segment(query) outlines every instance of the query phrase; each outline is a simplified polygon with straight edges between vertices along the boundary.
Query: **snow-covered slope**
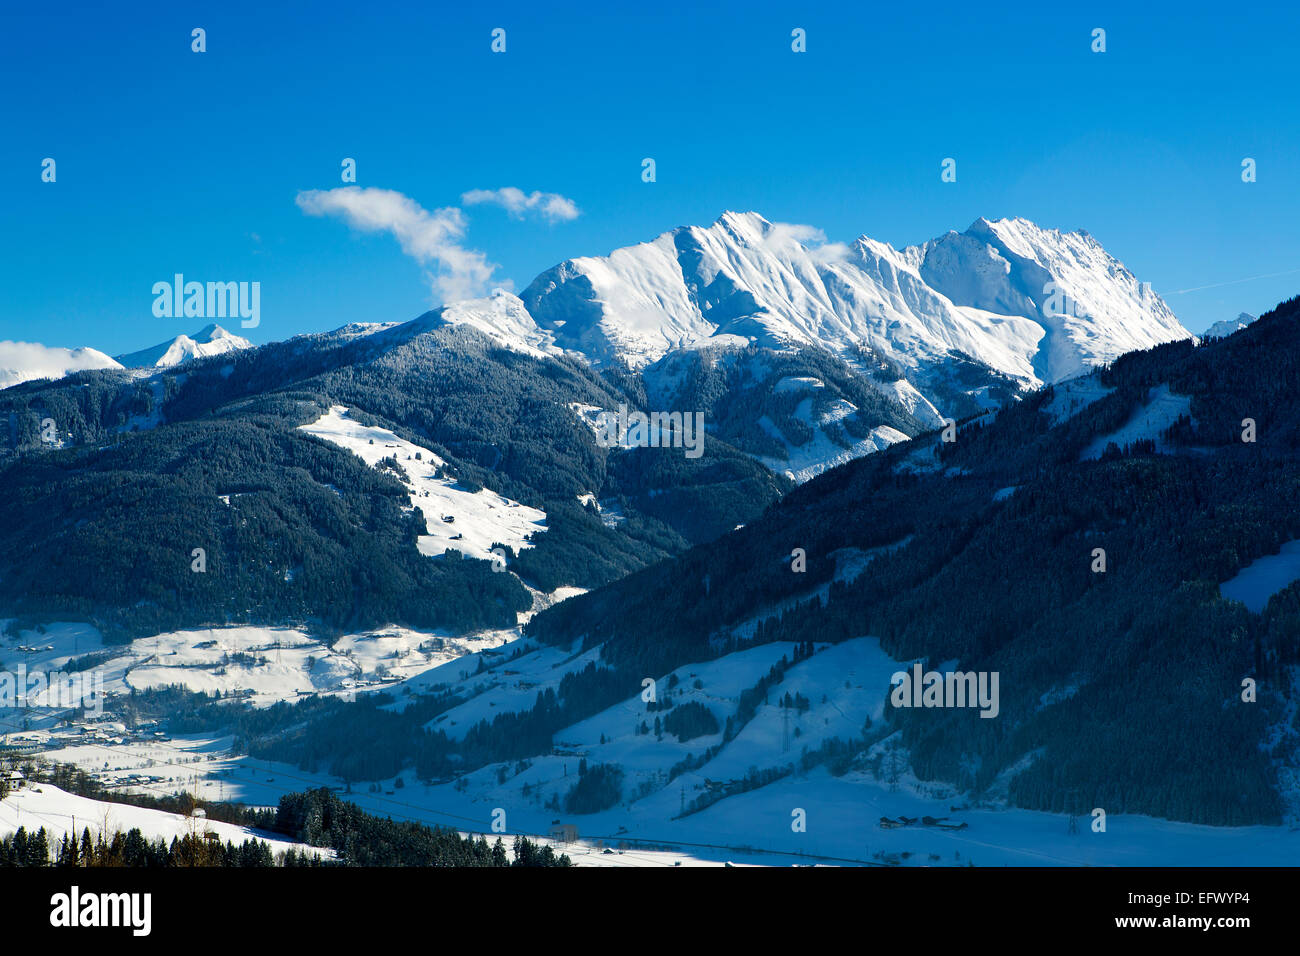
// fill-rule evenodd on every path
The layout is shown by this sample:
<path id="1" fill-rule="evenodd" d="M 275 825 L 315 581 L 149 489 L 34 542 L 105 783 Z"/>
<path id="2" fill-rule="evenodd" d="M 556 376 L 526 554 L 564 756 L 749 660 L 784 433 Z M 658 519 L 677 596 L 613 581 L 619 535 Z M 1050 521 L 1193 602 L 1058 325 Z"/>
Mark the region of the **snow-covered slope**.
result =
<path id="1" fill-rule="evenodd" d="M 169 341 L 138 351 L 118 356 L 117 361 L 123 366 L 129 368 L 172 367 L 192 359 L 213 356 L 240 349 L 251 348 L 252 342 L 233 334 L 216 324 L 211 324 L 192 335 L 180 335 Z"/>
<path id="2" fill-rule="evenodd" d="M 390 430 L 362 424 L 351 417 L 344 406 L 336 406 L 314 423 L 302 426 L 302 430 L 352 451 L 374 468 L 386 460 L 396 463 L 395 471 L 408 488 L 412 507 L 420 509 L 428 531 L 417 539 L 420 552 L 428 556 L 440 555 L 454 549 L 474 559 L 493 560 L 492 547 L 502 543 L 516 552 L 532 547 L 532 536 L 546 531 L 546 513 L 504 497 L 486 488 L 471 492 L 443 474 L 446 462 L 430 450 L 401 439 Z"/>
<path id="3" fill-rule="evenodd" d="M 426 331 L 445 326 L 469 326 L 487 335 L 504 347 L 535 358 L 542 358 L 562 354 L 550 332 L 539 327 L 519 297 L 498 288 L 488 297 L 452 303 L 441 307 L 415 320 L 416 327 Z"/>
<path id="4" fill-rule="evenodd" d="M 333 858 L 334 852 L 288 841 L 282 836 L 235 825 L 119 803 L 100 801 L 66 792 L 48 783 L 36 783 L 19 789 L 0 803 L 0 835 L 10 835 L 21 827 L 33 834 L 43 827 L 55 845 L 66 835 L 76 835 L 88 828 L 95 838 L 103 833 L 109 841 L 115 833 L 138 829 L 149 840 L 161 838 L 167 842 L 191 834 L 201 836 L 213 832 L 221 840 L 242 844 L 245 840 L 254 839 L 269 843 L 274 854 L 292 849 L 315 856 Z"/>
<path id="5" fill-rule="evenodd" d="M 617 250 L 607 257 L 570 259 L 540 275 L 521 295 L 536 323 L 553 334 L 557 345 L 582 352 L 597 364 L 619 361 L 640 369 L 673 349 L 736 336 L 768 347 L 818 346 L 849 357 L 863 347 L 912 371 L 958 352 L 1031 386 L 1072 376 L 1130 350 L 1189 336 L 1165 304 L 1085 232 L 1060 233 L 1021 219 L 977 220 L 968 230 L 900 250 L 864 236 L 848 246 L 809 243 L 812 229 L 769 222 L 757 213 L 725 213 L 710 227 L 680 227 L 649 242 Z"/>
<path id="6" fill-rule="evenodd" d="M 765 416 L 759 419 L 759 426 L 785 447 L 785 459 L 760 456 L 760 460 L 771 470 L 801 483 L 837 465 L 879 450 L 911 437 L 887 425 L 875 426 L 868 435 L 853 442 L 846 447 L 836 442 L 829 431 L 831 426 L 857 415 L 858 408 L 846 399 L 837 399 L 827 403 L 823 411 L 816 411 L 816 397 L 826 387 L 819 379 L 808 377 L 786 377 L 777 381 L 774 391 L 781 394 L 793 394 L 801 397 L 793 417 L 808 427 L 811 438 L 799 445 L 792 444 L 788 437 Z"/>
<path id="7" fill-rule="evenodd" d="M 72 349 L 45 346 L 38 343 L 0 341 L 0 388 L 5 388 L 30 380 L 47 378 L 56 379 L 80 370 L 123 367 L 108 355 L 91 348 L 78 348 Z"/>

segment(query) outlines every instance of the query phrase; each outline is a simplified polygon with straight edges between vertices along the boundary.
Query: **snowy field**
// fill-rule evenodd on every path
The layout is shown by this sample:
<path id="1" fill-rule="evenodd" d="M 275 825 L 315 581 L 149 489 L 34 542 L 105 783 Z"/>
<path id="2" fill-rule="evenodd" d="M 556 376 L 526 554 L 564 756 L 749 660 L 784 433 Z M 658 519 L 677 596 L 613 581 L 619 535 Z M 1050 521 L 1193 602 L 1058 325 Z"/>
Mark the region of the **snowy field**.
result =
<path id="1" fill-rule="evenodd" d="M 909 664 L 886 655 L 873 637 L 820 646 L 814 655 L 791 666 L 733 740 L 724 743 L 721 729 L 738 708 L 741 695 L 795 648 L 789 643 L 765 644 L 654 676 L 656 700 L 706 707 L 719 728 L 684 741 L 654 727 L 669 711 L 651 709 L 639 693 L 555 734 L 553 753 L 479 768 L 454 781 L 422 783 L 411 771 L 377 782 L 353 782 L 237 753 L 230 736 L 167 736 L 153 727 L 128 728 L 108 718 L 56 729 L 46 720 L 25 731 L 6 720 L 7 743 L 46 748 L 51 759 L 78 765 L 108 786 L 140 793 L 167 794 L 185 790 L 204 798 L 273 807 L 284 794 L 326 785 L 371 813 L 496 837 L 493 821 L 505 811 L 505 837 L 520 833 L 547 840 L 555 820 L 578 827 L 578 842 L 555 847 L 583 865 L 655 866 L 743 864 L 922 865 L 1292 865 L 1300 856 L 1300 831 L 1282 827 L 1215 828 L 1117 814 L 1109 816 L 1105 832 L 1092 832 L 1090 816 L 1071 822 L 1063 815 L 1007 808 L 992 798 L 978 804 L 949 786 L 919 781 L 908 772 L 905 752 L 884 721 L 891 675 Z M 491 642 L 383 685 L 394 693 L 396 710 L 421 693 L 450 689 L 465 700 L 429 724 L 457 738 L 477 722 L 532 707 L 538 694 L 595 659 L 595 651 L 543 646 L 515 637 L 503 643 Z M 608 810 L 584 815 L 561 810 L 584 762 L 622 768 L 622 801 Z M 369 673 L 420 636 L 360 635 L 336 644 L 336 652 Z M 863 740 L 867 749 L 848 771 L 836 777 L 823 760 L 802 767 L 803 757 L 831 741 Z M 265 656 L 304 653 L 293 634 L 250 633 L 221 639 Z M 145 641 L 163 659 L 214 653 L 194 639 L 217 631 Z M 50 649 L 32 652 L 55 661 L 75 637 L 65 630 L 23 637 L 25 648 L 43 640 Z M 846 579 L 862 572 L 874 554 L 855 552 L 838 555 L 838 574 Z M 146 660 L 140 672 L 152 676 L 155 665 Z M 882 828 L 882 816 L 900 824 Z M 787 692 L 797 704 L 782 707 Z"/>
<path id="2" fill-rule="evenodd" d="M 242 626 L 169 632 L 119 645 L 105 645 L 99 632 L 89 625 L 66 623 L 46 625 L 45 632 L 25 631 L 14 641 L 0 639 L 0 661 L 11 671 L 21 663 L 29 673 L 67 673 L 70 662 L 96 654 L 94 667 L 77 673 L 97 674 L 107 696 L 173 685 L 200 692 L 239 696 L 256 707 L 313 694 L 346 694 L 390 688 L 429 669 L 486 646 L 494 646 L 517 635 L 517 629 L 464 636 L 392 626 L 346 635 L 331 646 L 299 629 Z M 33 696 L 28 703 L 38 707 L 50 704 L 48 692 Z M 563 594 L 542 597 L 552 601 Z"/>

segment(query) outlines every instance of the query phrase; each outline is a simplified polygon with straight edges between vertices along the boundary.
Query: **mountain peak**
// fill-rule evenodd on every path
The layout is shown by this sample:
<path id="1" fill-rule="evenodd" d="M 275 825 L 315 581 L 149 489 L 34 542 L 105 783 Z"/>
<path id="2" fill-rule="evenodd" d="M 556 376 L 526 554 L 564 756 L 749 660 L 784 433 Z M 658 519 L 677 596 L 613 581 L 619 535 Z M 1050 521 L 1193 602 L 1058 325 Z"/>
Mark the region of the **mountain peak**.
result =
<path id="1" fill-rule="evenodd" d="M 813 227 L 773 224 L 757 213 L 726 210 L 710 227 L 679 227 L 647 242 L 618 249 L 607 256 L 570 259 L 537 277 L 520 295 L 527 310 L 561 348 L 580 351 L 596 364 L 619 363 L 638 370 L 671 351 L 715 341 L 743 341 L 778 349 L 814 346 L 849 357 L 867 349 L 907 369 L 927 368 L 960 352 L 1028 386 L 1072 376 L 1130 350 L 1189 336 L 1165 304 L 1087 234 L 1046 229 L 1024 218 L 976 219 L 968 230 L 901 250 L 864 236 L 853 245 L 820 244 L 821 234 Z M 1054 287 L 1082 307 L 1066 316 L 1050 297 Z"/>
<path id="2" fill-rule="evenodd" d="M 537 324 L 519 297 L 502 288 L 496 288 L 487 297 L 458 301 L 444 305 L 415 320 L 421 331 L 451 326 L 465 326 L 474 328 L 505 348 L 536 358 L 558 355 L 562 351 L 555 346 L 553 334 Z"/>
<path id="3" fill-rule="evenodd" d="M 1245 328 L 1256 321 L 1258 317 L 1242 311 L 1236 319 L 1219 321 L 1210 326 L 1202 335 L 1201 339 L 1220 338 L 1230 335 Z"/>
<path id="4" fill-rule="evenodd" d="M 728 210 L 722 213 L 715 221 L 715 225 L 724 225 L 734 230 L 747 231 L 755 231 L 761 234 L 767 231 L 772 225 L 765 217 L 754 211 L 743 212 Z"/>
<path id="5" fill-rule="evenodd" d="M 234 337 L 226 330 L 218 324 L 212 323 L 188 337 L 193 341 L 201 343 L 207 343 L 221 339 Z"/>
<path id="6" fill-rule="evenodd" d="M 172 367 L 191 360 L 251 347 L 252 343 L 242 337 L 234 335 L 213 322 L 191 335 L 181 334 L 170 340 L 142 350 L 117 356 L 117 361 L 123 366 L 129 368 L 161 368 Z"/>

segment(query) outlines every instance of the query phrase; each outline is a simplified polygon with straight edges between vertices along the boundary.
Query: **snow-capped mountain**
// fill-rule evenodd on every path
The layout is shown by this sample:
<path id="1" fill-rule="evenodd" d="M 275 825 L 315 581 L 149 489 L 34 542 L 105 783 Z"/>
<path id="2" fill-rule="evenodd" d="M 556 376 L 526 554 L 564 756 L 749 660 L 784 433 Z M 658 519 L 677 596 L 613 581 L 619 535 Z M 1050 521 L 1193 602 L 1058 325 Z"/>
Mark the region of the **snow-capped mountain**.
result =
<path id="1" fill-rule="evenodd" d="M 617 362 L 641 369 L 675 348 L 754 343 L 780 349 L 816 345 L 845 358 L 865 349 L 915 374 L 958 353 L 1031 387 L 1068 378 L 1130 350 L 1190 336 L 1163 302 L 1087 233 L 1050 231 L 1023 219 L 977 220 L 969 229 L 901 250 L 864 236 L 847 246 L 812 242 L 813 229 L 768 221 L 756 213 L 725 213 L 710 227 L 681 226 L 649 242 L 618 249 L 605 258 L 573 258 L 541 274 L 521 295 L 536 324 L 554 335 L 557 346 L 582 352 L 597 364 Z"/>
<path id="2" fill-rule="evenodd" d="M 416 330 L 431 330 L 442 327 L 463 326 L 477 329 L 508 349 L 536 358 L 543 358 L 562 354 L 562 350 L 556 347 L 553 334 L 536 323 L 521 300 L 513 294 L 503 289 L 496 289 L 487 297 L 456 302 L 442 306 L 415 320 L 415 327 L 405 329 L 406 333 Z"/>
<path id="3" fill-rule="evenodd" d="M 195 358 L 207 357 L 252 347 L 252 342 L 233 334 L 216 324 L 211 324 L 192 335 L 179 335 L 172 339 L 149 348 L 117 356 L 117 361 L 125 368 L 172 367 Z"/>
<path id="4" fill-rule="evenodd" d="M 1234 320 L 1222 320 L 1215 323 L 1205 330 L 1202 339 L 1219 338 L 1230 335 L 1246 327 L 1255 321 L 1258 317 L 1242 311 Z"/>
<path id="5" fill-rule="evenodd" d="M 725 213 L 709 227 L 684 226 L 603 257 L 573 258 L 543 272 L 518 297 L 498 289 L 491 297 L 446 305 L 416 320 L 421 327 L 472 326 L 512 350 L 536 358 L 575 353 L 597 369 L 623 367 L 638 373 L 656 407 L 706 409 L 714 433 L 797 481 L 956 417 L 995 407 L 1041 385 L 1069 379 L 1132 350 L 1190 336 L 1164 302 L 1088 234 L 1044 229 L 1024 219 L 978 220 L 966 231 L 901 249 L 863 236 L 850 245 L 828 244 L 810 227 L 770 222 L 756 213 Z M 809 383 L 805 399 L 792 399 L 792 381 Z M 805 355 L 813 367 L 790 367 L 791 355 Z M 865 408 L 861 387 L 877 395 Z M 830 373 L 839 381 L 824 389 Z"/>
<path id="6" fill-rule="evenodd" d="M 120 368 L 120 364 L 107 355 L 92 348 L 74 348 L 50 347 L 38 343 L 3 341 L 0 345 L 0 390 L 33 379 L 58 379 L 74 372 L 89 369 Z"/>

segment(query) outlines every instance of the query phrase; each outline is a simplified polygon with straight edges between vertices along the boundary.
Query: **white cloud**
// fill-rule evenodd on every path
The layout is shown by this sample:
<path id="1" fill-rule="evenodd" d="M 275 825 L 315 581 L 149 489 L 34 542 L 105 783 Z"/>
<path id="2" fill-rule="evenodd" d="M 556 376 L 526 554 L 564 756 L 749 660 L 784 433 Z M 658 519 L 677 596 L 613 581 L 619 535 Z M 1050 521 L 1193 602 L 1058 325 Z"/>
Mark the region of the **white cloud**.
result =
<path id="1" fill-rule="evenodd" d="M 825 234 L 821 229 L 808 225 L 779 222 L 773 222 L 764 240 L 774 251 L 789 254 L 796 246 L 802 248 L 814 262 L 823 265 L 846 260 L 850 254 L 850 249 L 845 243 L 829 243 Z"/>
<path id="2" fill-rule="evenodd" d="M 9 341 L 0 341 L 0 389 L 28 380 L 42 378 L 60 378 L 69 373 L 84 369 L 109 368 L 121 368 L 119 364 L 107 355 L 90 348 L 71 349 L 47 346 L 37 343 Z"/>
<path id="3" fill-rule="evenodd" d="M 400 192 L 370 187 L 347 186 L 324 191 L 314 190 L 299 192 L 295 202 L 306 214 L 316 216 L 338 216 L 357 229 L 369 232 L 389 232 L 397 238 L 404 253 L 424 265 L 435 265 L 438 270 L 430 276 L 434 287 L 446 302 L 483 295 L 496 268 L 481 251 L 466 248 L 461 243 L 467 227 L 467 219 L 462 210 L 453 207 L 429 211 Z"/>
<path id="4" fill-rule="evenodd" d="M 462 202 L 466 205 L 472 205 L 489 203 L 503 206 L 512 218 L 521 219 L 528 213 L 537 213 L 550 222 L 572 221 L 580 215 L 580 211 L 574 201 L 558 194 L 535 191 L 527 194 L 515 187 L 505 187 L 494 190 L 472 190 L 462 194 Z"/>

